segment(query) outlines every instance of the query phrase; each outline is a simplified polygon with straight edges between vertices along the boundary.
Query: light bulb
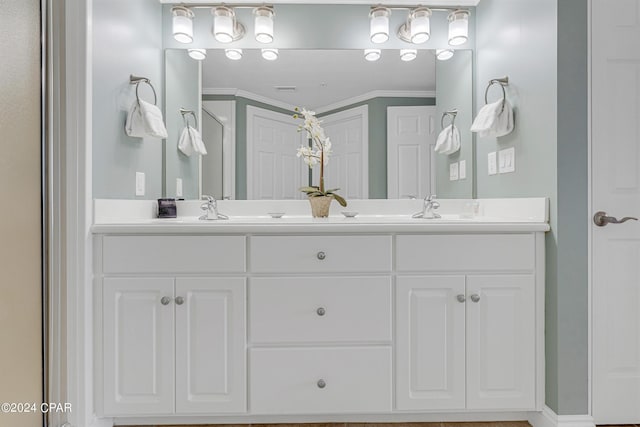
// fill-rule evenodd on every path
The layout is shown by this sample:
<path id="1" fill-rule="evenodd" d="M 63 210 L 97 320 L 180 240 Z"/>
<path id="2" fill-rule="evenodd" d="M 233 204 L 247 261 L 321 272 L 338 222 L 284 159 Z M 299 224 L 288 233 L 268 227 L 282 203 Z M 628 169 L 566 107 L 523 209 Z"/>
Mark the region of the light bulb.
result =
<path id="1" fill-rule="evenodd" d="M 432 13 L 430 9 L 422 7 L 411 10 L 409 22 L 410 24 L 410 38 L 412 43 L 419 44 L 426 42 L 430 39 L 430 17 Z"/>
<path id="2" fill-rule="evenodd" d="M 181 43 L 191 43 L 193 40 L 193 21 L 194 13 L 189 9 L 182 6 L 175 6 L 171 9 L 172 17 L 172 32 L 175 40 Z"/>
<path id="3" fill-rule="evenodd" d="M 225 49 L 225 55 L 228 59 L 235 60 L 239 60 L 243 57 L 243 53 L 242 49 L 234 48 L 232 49 Z"/>
<path id="4" fill-rule="evenodd" d="M 262 57 L 267 60 L 272 61 L 277 59 L 279 54 L 278 49 L 268 48 L 266 49 L 262 49 Z"/>
<path id="5" fill-rule="evenodd" d="M 188 54 L 191 58 L 197 60 L 201 60 L 199 61 L 206 59 L 206 51 L 207 50 L 198 48 L 196 49 L 188 49 Z"/>
<path id="6" fill-rule="evenodd" d="M 454 46 L 462 45 L 468 41 L 469 10 L 457 10 L 449 14 L 448 19 L 449 23 L 448 34 L 448 41 L 449 45 Z"/>
<path id="7" fill-rule="evenodd" d="M 450 49 L 436 49 L 436 58 L 439 60 L 444 61 L 449 59 L 453 57 L 454 55 L 454 50 Z"/>
<path id="8" fill-rule="evenodd" d="M 214 21 L 213 30 L 215 39 L 222 43 L 228 43 L 233 41 L 234 39 L 235 14 L 233 10 L 224 6 L 219 6 L 211 10 L 214 17 Z"/>
<path id="9" fill-rule="evenodd" d="M 386 42 L 389 38 L 389 17 L 391 13 L 389 9 L 382 7 L 376 7 L 371 10 L 370 15 L 370 38 L 372 42 L 377 44 Z"/>
<path id="10" fill-rule="evenodd" d="M 259 7 L 254 10 L 255 19 L 254 22 L 254 32 L 256 40 L 261 43 L 270 43 L 273 41 L 274 27 L 274 10 L 268 7 Z"/>
<path id="11" fill-rule="evenodd" d="M 417 49 L 401 49 L 400 52 L 400 57 L 402 61 L 411 61 L 417 58 Z"/>
<path id="12" fill-rule="evenodd" d="M 364 52 L 364 56 L 367 61 L 377 61 L 381 56 L 381 50 L 379 49 L 365 49 Z"/>

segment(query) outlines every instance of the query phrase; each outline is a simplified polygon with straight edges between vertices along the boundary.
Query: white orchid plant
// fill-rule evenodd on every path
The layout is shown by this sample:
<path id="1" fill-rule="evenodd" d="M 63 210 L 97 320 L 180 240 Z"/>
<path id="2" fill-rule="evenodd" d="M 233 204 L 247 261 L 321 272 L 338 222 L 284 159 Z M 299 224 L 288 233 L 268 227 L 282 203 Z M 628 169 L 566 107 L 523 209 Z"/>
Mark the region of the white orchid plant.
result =
<path id="1" fill-rule="evenodd" d="M 303 145 L 298 148 L 297 153 L 297 157 L 302 157 L 305 163 L 311 168 L 319 164 L 320 166 L 320 179 L 319 186 L 301 187 L 300 191 L 304 192 L 310 197 L 333 196 L 343 207 L 347 206 L 347 201 L 336 193 L 339 189 L 335 189 L 325 190 L 324 179 L 324 168 L 328 163 L 331 152 L 331 143 L 330 138 L 326 136 L 321 125 L 321 121 L 315 116 L 315 112 L 295 107 L 294 119 L 303 119 L 303 124 L 298 127 L 298 131 L 306 131 L 308 140 L 311 140 L 311 145 Z"/>

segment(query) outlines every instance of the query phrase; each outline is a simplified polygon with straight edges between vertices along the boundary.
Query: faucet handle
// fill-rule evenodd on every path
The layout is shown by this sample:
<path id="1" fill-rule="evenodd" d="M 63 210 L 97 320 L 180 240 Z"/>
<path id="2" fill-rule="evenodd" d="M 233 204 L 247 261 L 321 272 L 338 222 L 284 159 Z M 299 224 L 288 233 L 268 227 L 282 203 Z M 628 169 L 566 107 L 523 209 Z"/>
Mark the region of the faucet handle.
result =
<path id="1" fill-rule="evenodd" d="M 206 195 L 202 195 L 201 198 L 201 200 L 205 200 L 209 203 L 213 203 L 215 200 L 216 199 L 212 196 Z"/>
<path id="2" fill-rule="evenodd" d="M 425 201 L 434 201 L 437 197 L 437 195 L 436 194 L 432 194 L 425 197 Z"/>

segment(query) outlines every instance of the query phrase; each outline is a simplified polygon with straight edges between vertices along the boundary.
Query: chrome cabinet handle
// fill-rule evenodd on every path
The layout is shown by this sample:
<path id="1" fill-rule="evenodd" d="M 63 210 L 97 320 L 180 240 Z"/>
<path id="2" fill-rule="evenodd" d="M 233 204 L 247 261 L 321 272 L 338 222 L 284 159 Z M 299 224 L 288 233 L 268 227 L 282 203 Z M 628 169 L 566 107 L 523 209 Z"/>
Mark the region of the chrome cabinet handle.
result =
<path id="1" fill-rule="evenodd" d="M 480 296 L 478 294 L 474 294 L 470 297 L 472 301 L 472 302 L 476 303 L 480 301 Z"/>
<path id="2" fill-rule="evenodd" d="M 324 316 L 326 313 L 326 309 L 323 307 L 319 307 L 316 311 L 317 315 L 320 316 Z"/>
<path id="3" fill-rule="evenodd" d="M 171 302 L 171 298 L 167 296 L 165 296 L 161 298 L 161 304 L 166 306 L 167 305 Z"/>
<path id="4" fill-rule="evenodd" d="M 321 251 L 317 253 L 317 257 L 319 260 L 323 260 L 327 257 L 326 256 L 325 252 Z"/>
<path id="5" fill-rule="evenodd" d="M 630 220 L 639 220 L 634 217 L 624 217 L 619 220 L 612 216 L 607 216 L 606 212 L 602 211 L 599 211 L 594 214 L 593 220 L 596 226 L 603 227 L 610 223 L 615 224 L 620 224 Z"/>
<path id="6" fill-rule="evenodd" d="M 324 389 L 326 387 L 326 383 L 325 380 L 321 379 L 317 381 L 317 387 L 321 389 Z"/>
<path id="7" fill-rule="evenodd" d="M 185 301 L 183 297 L 179 296 L 175 298 L 175 301 L 177 305 L 181 305 L 184 304 Z"/>
<path id="8" fill-rule="evenodd" d="M 458 302 L 463 303 L 467 300 L 466 299 L 465 295 L 461 294 L 459 294 L 458 296 L 457 294 L 457 298 L 456 296 Z"/>

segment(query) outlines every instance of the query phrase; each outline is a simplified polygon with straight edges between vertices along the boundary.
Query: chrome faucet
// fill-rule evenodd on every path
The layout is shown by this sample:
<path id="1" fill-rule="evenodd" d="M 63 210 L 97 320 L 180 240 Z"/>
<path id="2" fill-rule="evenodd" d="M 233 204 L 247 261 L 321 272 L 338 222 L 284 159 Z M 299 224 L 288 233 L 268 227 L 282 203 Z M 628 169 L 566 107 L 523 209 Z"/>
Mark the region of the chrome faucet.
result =
<path id="1" fill-rule="evenodd" d="M 416 218 L 435 219 L 442 217 L 438 214 L 433 212 L 440 207 L 440 204 L 434 199 L 438 196 L 434 195 L 428 195 L 424 200 L 423 206 L 423 210 L 412 215 L 412 218 Z"/>
<path id="2" fill-rule="evenodd" d="M 218 212 L 217 201 L 213 196 L 203 195 L 201 199 L 206 201 L 201 205 L 201 209 L 206 213 L 199 217 L 199 220 L 207 220 L 230 219 L 227 215 L 222 214 Z"/>

